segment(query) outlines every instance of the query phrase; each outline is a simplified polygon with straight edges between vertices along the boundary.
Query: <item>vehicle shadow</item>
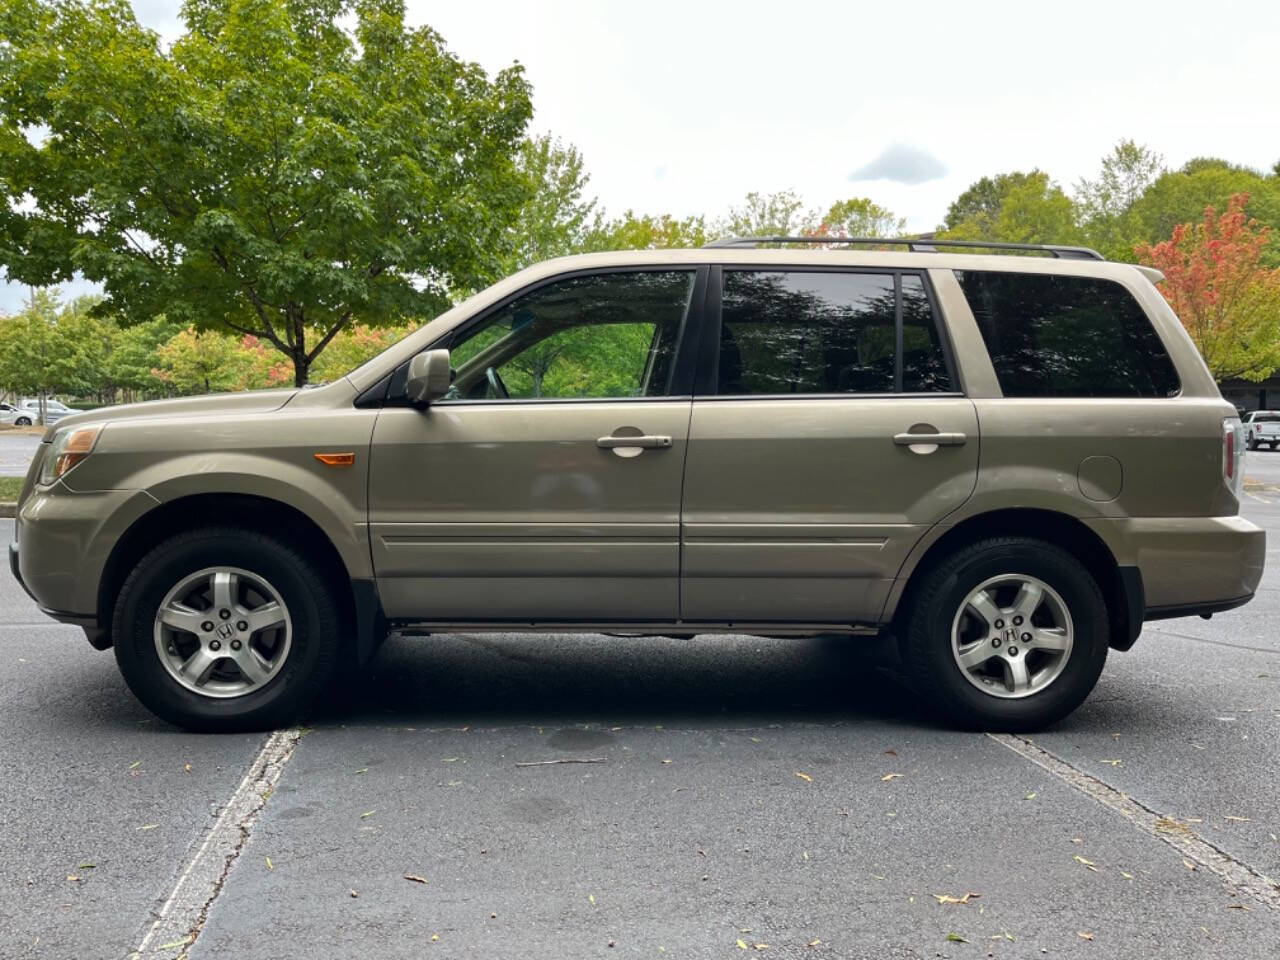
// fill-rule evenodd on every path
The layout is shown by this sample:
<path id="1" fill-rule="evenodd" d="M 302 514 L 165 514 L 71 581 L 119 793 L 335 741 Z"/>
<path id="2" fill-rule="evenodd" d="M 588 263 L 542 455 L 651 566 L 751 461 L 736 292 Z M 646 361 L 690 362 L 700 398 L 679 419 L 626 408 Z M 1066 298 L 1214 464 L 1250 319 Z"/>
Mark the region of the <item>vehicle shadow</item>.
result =
<path id="1" fill-rule="evenodd" d="M 733 723 L 735 717 L 797 721 L 869 721 L 936 728 L 936 720 L 899 674 L 891 641 L 842 637 L 768 639 L 739 636 L 701 635 L 691 639 L 551 634 L 452 634 L 390 638 L 369 666 L 315 709 L 312 724 L 384 724 L 393 716 L 397 723 L 474 722 L 485 720 L 598 721 Z"/>

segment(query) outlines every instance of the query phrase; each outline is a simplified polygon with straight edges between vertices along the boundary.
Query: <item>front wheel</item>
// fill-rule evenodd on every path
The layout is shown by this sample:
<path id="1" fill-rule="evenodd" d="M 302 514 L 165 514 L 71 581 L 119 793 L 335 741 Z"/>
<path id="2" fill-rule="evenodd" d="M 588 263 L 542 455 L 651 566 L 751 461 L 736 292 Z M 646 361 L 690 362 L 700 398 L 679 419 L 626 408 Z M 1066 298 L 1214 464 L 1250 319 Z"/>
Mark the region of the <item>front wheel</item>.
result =
<path id="1" fill-rule="evenodd" d="M 908 666 L 932 702 L 952 720 L 966 726 L 990 730 L 1033 730 L 1058 721 L 1078 707 L 1096 685 L 1108 652 L 1109 631 L 1106 603 L 1094 579 L 1076 557 L 1049 543 L 1021 536 L 988 539 L 954 552 L 927 570 L 909 600 L 903 649 Z"/>
<path id="2" fill-rule="evenodd" d="M 305 555 L 275 538 L 238 528 L 210 528 L 180 534 L 154 547 L 139 563 L 120 589 L 113 620 L 115 657 L 128 686 L 147 707 L 166 720 L 189 729 L 213 732 L 277 727 L 297 720 L 329 680 L 338 654 L 339 616 L 328 582 Z"/>
<path id="3" fill-rule="evenodd" d="M 31 418 L 24 416 L 14 419 L 15 426 L 31 426 L 32 422 Z"/>

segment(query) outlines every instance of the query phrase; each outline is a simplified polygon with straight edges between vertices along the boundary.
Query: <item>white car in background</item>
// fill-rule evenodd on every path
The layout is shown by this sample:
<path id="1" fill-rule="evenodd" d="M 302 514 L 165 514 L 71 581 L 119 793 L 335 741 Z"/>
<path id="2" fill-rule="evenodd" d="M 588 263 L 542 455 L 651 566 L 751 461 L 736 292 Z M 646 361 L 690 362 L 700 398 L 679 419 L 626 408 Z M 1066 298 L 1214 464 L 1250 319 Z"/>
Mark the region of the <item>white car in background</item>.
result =
<path id="1" fill-rule="evenodd" d="M 16 407 L 8 403 L 0 402 L 0 425 L 14 425 L 19 413 Z"/>
<path id="2" fill-rule="evenodd" d="M 1280 444 L 1280 411 L 1272 410 L 1256 410 L 1245 415 L 1243 421 L 1247 449 L 1252 450 L 1258 449 L 1261 445 L 1266 444 L 1273 450 Z"/>
<path id="3" fill-rule="evenodd" d="M 40 399 L 23 399 L 15 412 L 14 424 L 18 426 L 29 426 L 39 423 L 40 417 Z M 63 417 L 80 412 L 52 399 L 45 399 L 45 425 L 50 425 L 55 423 Z"/>

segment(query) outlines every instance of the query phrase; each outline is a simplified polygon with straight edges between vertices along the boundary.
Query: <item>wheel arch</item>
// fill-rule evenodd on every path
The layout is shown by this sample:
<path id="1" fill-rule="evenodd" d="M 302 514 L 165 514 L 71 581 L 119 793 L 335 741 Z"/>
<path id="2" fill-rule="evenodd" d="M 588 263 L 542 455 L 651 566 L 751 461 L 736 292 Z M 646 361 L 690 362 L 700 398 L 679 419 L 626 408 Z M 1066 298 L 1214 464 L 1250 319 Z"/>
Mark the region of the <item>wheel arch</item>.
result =
<path id="1" fill-rule="evenodd" d="M 292 505 L 268 497 L 241 493 L 206 493 L 189 495 L 161 503 L 135 520 L 114 543 L 99 579 L 97 602 L 98 624 L 110 625 L 116 598 L 128 573 L 146 553 L 172 533 L 201 526 L 243 526 L 258 532 L 272 533 L 289 543 L 301 545 L 307 556 L 315 561 L 333 590 L 347 634 L 355 636 L 360 662 L 368 660 L 381 637 L 375 636 L 381 617 L 372 581 L 353 580 L 335 543 L 311 517 Z M 112 639 L 105 633 L 98 646 L 106 648 Z"/>
<path id="2" fill-rule="evenodd" d="M 1127 651 L 1136 640 L 1141 627 L 1145 602 L 1141 575 L 1137 567 L 1120 565 L 1111 549 L 1096 532 L 1076 517 L 1055 511 L 1033 508 L 1007 508 L 977 514 L 945 528 L 937 528 L 932 541 L 927 538 L 918 557 L 908 559 L 886 604 L 883 619 L 901 636 L 901 619 L 912 603 L 913 588 L 939 560 L 966 545 L 988 537 L 1016 535 L 1048 541 L 1071 553 L 1093 575 L 1107 604 L 1111 647 Z"/>

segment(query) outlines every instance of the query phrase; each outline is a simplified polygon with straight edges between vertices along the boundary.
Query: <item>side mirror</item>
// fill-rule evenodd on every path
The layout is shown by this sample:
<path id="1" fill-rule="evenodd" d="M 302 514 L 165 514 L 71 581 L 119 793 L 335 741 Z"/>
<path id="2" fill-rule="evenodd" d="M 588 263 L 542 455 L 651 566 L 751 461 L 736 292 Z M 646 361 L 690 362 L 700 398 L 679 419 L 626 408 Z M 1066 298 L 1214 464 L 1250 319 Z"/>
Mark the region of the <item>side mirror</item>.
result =
<path id="1" fill-rule="evenodd" d="M 406 393 L 410 401 L 418 405 L 427 406 L 444 396 L 449 390 L 452 380 L 452 371 L 449 351 L 445 349 L 437 349 L 424 352 L 413 357 L 410 362 L 406 384 Z"/>

